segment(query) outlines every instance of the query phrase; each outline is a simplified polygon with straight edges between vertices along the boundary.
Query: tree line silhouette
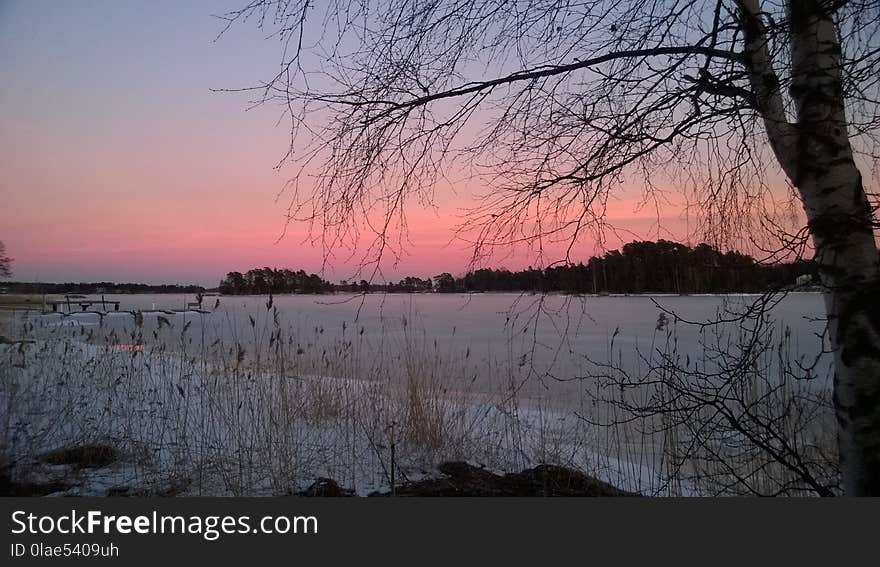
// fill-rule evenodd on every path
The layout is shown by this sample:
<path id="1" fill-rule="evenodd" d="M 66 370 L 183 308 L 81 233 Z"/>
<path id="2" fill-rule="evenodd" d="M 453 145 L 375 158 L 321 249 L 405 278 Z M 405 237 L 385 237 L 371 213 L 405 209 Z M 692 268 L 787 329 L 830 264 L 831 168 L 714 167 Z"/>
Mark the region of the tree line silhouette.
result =
<path id="1" fill-rule="evenodd" d="M 221 293 L 233 295 L 240 294 L 263 294 L 304 293 L 308 294 L 325 293 L 334 291 L 334 285 L 315 274 L 308 274 L 302 270 L 294 271 L 287 269 L 276 269 L 266 267 L 251 269 L 244 273 L 238 272 L 229 272 L 225 278 L 220 282 L 218 289 Z"/>
<path id="2" fill-rule="evenodd" d="M 75 294 L 90 295 L 99 294 L 132 294 L 137 293 L 188 294 L 199 293 L 207 291 L 203 286 L 195 285 L 160 284 L 97 282 L 75 282 L 57 283 L 33 282 L 0 282 L 0 287 L 10 293 L 33 294 Z"/>
<path id="3" fill-rule="evenodd" d="M 694 247 L 664 240 L 654 241 L 635 241 L 583 263 L 557 266 L 542 269 L 530 268 L 520 271 L 482 269 L 471 272 L 455 281 L 456 291 L 518 291 L 592 293 L 733 293 L 758 292 L 794 284 L 800 275 L 817 276 L 813 261 L 798 260 L 794 262 L 765 265 L 759 263 L 751 256 L 734 251 L 722 252 L 706 244 L 701 244 Z"/>
<path id="4" fill-rule="evenodd" d="M 757 292 L 794 284 L 801 275 L 817 276 L 814 262 L 806 260 L 765 265 L 748 255 L 733 251 L 722 252 L 707 244 L 700 244 L 694 247 L 666 240 L 630 242 L 621 248 L 592 258 L 586 263 L 519 270 L 485 268 L 472 271 L 458 278 L 446 272 L 430 278 L 406 277 L 397 282 L 371 283 L 367 281 L 331 283 L 314 274 L 286 269 L 258 268 L 244 272 L 231 272 L 221 281 L 218 290 L 225 294 L 327 293 L 337 291 L 366 292 L 417 293 L 437 292 L 442 293 L 507 291 L 589 293 L 734 293 Z"/>
<path id="5" fill-rule="evenodd" d="M 456 277 L 447 272 L 428 278 L 409 276 L 396 282 L 372 283 L 366 280 L 332 283 L 313 273 L 265 267 L 241 272 L 229 272 L 216 289 L 195 285 L 125 283 L 104 282 L 78 283 L 5 282 L 2 286 L 7 292 L 37 294 L 164 293 L 188 294 L 215 291 L 228 295 L 301 293 L 314 294 L 337 292 L 438 293 L 490 292 L 495 291 L 558 292 L 584 294 L 625 293 L 736 293 L 755 292 L 784 287 L 795 283 L 800 276 L 809 275 L 815 282 L 818 278 L 815 263 L 811 260 L 799 260 L 787 263 L 761 264 L 751 256 L 734 251 L 722 252 L 705 243 L 693 247 L 665 240 L 630 242 L 621 248 L 590 259 L 585 263 L 519 270 L 482 268 Z"/>

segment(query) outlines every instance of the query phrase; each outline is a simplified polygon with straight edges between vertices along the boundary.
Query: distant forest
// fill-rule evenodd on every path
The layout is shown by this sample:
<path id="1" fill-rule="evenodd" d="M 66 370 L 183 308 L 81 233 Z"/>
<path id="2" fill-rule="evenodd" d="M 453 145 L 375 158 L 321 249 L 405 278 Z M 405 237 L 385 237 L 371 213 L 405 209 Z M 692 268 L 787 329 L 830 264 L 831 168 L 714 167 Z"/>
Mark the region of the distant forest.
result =
<path id="1" fill-rule="evenodd" d="M 77 294 L 88 295 L 105 294 L 157 293 L 180 294 L 191 294 L 205 292 L 206 288 L 196 285 L 160 284 L 156 285 L 137 283 L 121 283 L 107 282 L 75 283 L 71 282 L 65 283 L 19 282 L 0 282 L 0 289 L 4 290 L 9 293 L 32 294 Z"/>
<path id="2" fill-rule="evenodd" d="M 219 291 L 226 294 L 326 293 L 336 291 L 417 293 L 437 292 L 441 293 L 507 291 L 559 292 L 576 293 L 721 293 L 756 292 L 793 285 L 801 275 L 817 276 L 815 263 L 806 260 L 768 265 L 761 265 L 751 256 L 735 252 L 722 252 L 706 244 L 693 247 L 660 239 L 656 242 L 636 241 L 584 263 L 539 269 L 533 268 L 517 271 L 502 269 L 479 269 L 458 277 L 445 272 L 431 278 L 407 277 L 397 282 L 378 284 L 365 281 L 331 283 L 314 274 L 286 269 L 258 268 L 244 272 L 231 272 L 220 282 Z"/>
<path id="3" fill-rule="evenodd" d="M 275 269 L 266 267 L 249 270 L 245 273 L 237 272 L 230 272 L 220 283 L 218 290 L 224 294 L 263 294 L 304 293 L 308 294 L 327 293 L 336 290 L 334 285 L 315 274 L 307 274 L 304 270 L 294 271 L 287 269 Z"/>
<path id="4" fill-rule="evenodd" d="M 371 283 L 365 280 L 332 283 L 302 270 L 276 269 L 267 267 L 228 273 L 217 288 L 209 289 L 196 285 L 121 283 L 106 282 L 74 283 L 1 282 L 0 290 L 10 293 L 44 294 L 165 293 L 191 294 L 218 291 L 224 294 L 279 294 L 292 293 L 315 294 L 337 292 L 442 293 L 507 291 L 558 292 L 584 294 L 625 293 L 722 293 L 757 292 L 793 285 L 800 276 L 808 275 L 817 280 L 816 263 L 806 260 L 768 265 L 759 264 L 753 257 L 736 252 L 722 252 L 706 244 L 693 247 L 660 239 L 656 242 L 636 241 L 584 263 L 513 271 L 505 269 L 479 269 L 458 277 L 445 273 L 426 278 L 408 276 L 397 282 Z"/>

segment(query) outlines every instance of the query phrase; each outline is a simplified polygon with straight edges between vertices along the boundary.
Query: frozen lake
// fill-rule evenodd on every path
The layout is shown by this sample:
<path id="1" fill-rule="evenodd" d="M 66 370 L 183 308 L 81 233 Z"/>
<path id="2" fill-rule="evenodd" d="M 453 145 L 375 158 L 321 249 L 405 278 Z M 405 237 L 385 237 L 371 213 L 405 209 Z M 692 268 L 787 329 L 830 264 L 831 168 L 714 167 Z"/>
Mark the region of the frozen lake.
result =
<path id="1" fill-rule="evenodd" d="M 755 321 L 733 322 L 703 328 L 696 324 L 734 318 L 760 299 L 760 295 L 713 296 L 615 296 L 585 297 L 494 293 L 490 294 L 451 294 L 287 295 L 274 297 L 271 311 L 266 297 L 246 296 L 205 297 L 203 305 L 212 313 L 146 313 L 142 324 L 146 343 L 160 341 L 190 349 L 219 342 L 243 345 L 247 350 L 266 345 L 276 330 L 283 329 L 286 343 L 301 354 L 320 351 L 322 357 L 349 349 L 363 359 L 403 360 L 413 354 L 456 366 L 456 375 L 486 389 L 501 378 L 528 379 L 525 390 L 534 395 L 552 391 L 557 396 L 573 387 L 571 382 L 590 373 L 590 362 L 612 361 L 636 372 L 644 363 L 644 358 L 673 345 L 682 357 L 705 358 L 707 344 L 734 344 L 744 329 L 754 328 Z M 773 343 L 784 340 L 789 356 L 809 361 L 822 353 L 823 296 L 813 293 L 793 293 L 781 298 L 767 311 L 769 336 Z M 38 332 L 92 338 L 115 332 L 115 339 L 131 333 L 135 325 L 130 313 L 111 313 L 102 320 L 97 314 L 47 315 L 37 317 Z M 107 300 L 121 301 L 121 310 L 181 309 L 194 297 L 179 295 L 106 295 Z M 830 357 L 824 356 L 817 369 L 826 371 Z M 180 340 L 183 328 L 187 329 L 185 342 Z"/>
<path id="2" fill-rule="evenodd" d="M 647 368 L 671 361 L 684 389 L 705 395 L 705 381 L 722 384 L 715 392 L 734 410 L 741 399 L 793 431 L 799 447 L 833 447 L 833 416 L 828 410 L 830 356 L 823 354 L 823 300 L 820 294 L 800 293 L 777 297 L 762 318 L 736 318 L 762 300 L 761 296 L 620 296 L 584 297 L 511 294 L 294 295 L 274 297 L 205 297 L 206 313 L 180 312 L 193 298 L 180 295 L 106 295 L 105 299 L 120 302 L 121 312 L 58 314 L 21 313 L 16 334 L 45 340 L 5 348 L 5 395 L 17 398 L 2 405 L 14 409 L 17 448 L 24 456 L 85 440 L 105 440 L 137 452 L 149 448 L 153 458 L 131 468 L 131 478 L 85 483 L 79 494 L 93 494 L 122 483 L 136 486 L 188 472 L 194 494 L 277 494 L 303 488 L 319 476 L 328 476 L 365 493 L 388 486 L 382 461 L 393 438 L 402 470 L 419 475 L 440 461 L 467 459 L 505 472 L 549 462 L 570 465 L 622 487 L 648 494 L 717 494 L 727 490 L 703 474 L 718 447 L 761 463 L 764 455 L 713 410 L 696 418 L 712 421 L 712 436 L 699 442 L 711 452 L 690 454 L 687 467 L 699 467 L 700 475 L 671 467 L 667 458 L 693 449 L 692 413 L 672 429 L 660 429 L 668 413 L 629 420 L 617 402 L 653 403 L 664 394 L 666 365 L 649 374 Z M 634 389 L 621 388 L 614 375 L 626 374 Z M 768 348 L 755 347 L 752 330 Z M 740 365 L 741 351 L 752 358 Z"/>

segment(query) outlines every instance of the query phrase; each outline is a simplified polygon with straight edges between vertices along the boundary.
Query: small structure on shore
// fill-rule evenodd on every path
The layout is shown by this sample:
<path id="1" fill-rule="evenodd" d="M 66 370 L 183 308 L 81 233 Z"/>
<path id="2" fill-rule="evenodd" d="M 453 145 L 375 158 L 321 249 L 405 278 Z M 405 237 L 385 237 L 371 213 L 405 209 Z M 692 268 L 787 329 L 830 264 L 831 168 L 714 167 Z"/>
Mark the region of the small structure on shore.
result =
<path id="1" fill-rule="evenodd" d="M 59 314 L 66 316 L 81 313 L 90 313 L 97 314 L 103 317 L 112 305 L 113 312 L 128 313 L 137 316 L 146 313 L 155 313 L 172 314 L 194 312 L 208 315 L 212 311 L 202 308 L 202 297 L 197 296 L 198 302 L 185 302 L 183 309 L 158 308 L 154 302 L 149 309 L 120 310 L 121 301 L 105 299 L 103 295 L 99 298 L 89 298 L 85 295 L 66 295 L 63 299 L 48 299 L 44 300 L 43 314 Z"/>
<path id="2" fill-rule="evenodd" d="M 114 300 L 106 300 L 102 297 L 99 299 L 84 299 L 83 296 L 72 296 L 68 295 L 64 299 L 52 300 L 46 300 L 47 306 L 51 306 L 52 312 L 59 312 L 59 308 L 63 312 L 66 305 L 68 312 L 73 312 L 74 306 L 78 306 L 81 311 L 85 311 L 94 305 L 101 305 L 104 312 L 108 305 L 112 305 L 115 311 L 119 311 L 120 301 Z"/>

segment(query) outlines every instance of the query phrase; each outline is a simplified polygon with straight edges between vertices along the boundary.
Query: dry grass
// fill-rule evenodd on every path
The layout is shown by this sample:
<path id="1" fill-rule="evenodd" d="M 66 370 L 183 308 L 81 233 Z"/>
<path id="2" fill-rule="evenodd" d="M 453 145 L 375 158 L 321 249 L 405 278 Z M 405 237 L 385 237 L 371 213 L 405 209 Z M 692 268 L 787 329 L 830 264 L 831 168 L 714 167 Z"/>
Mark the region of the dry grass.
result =
<path id="1" fill-rule="evenodd" d="M 733 494 L 744 492 L 733 482 L 719 490 L 731 478 L 719 454 L 750 477 L 783 478 L 786 473 L 744 445 L 689 451 L 692 435 L 684 425 L 657 427 L 663 417 L 649 416 L 627 421 L 615 404 L 597 404 L 590 390 L 600 382 L 586 378 L 580 394 L 563 408 L 549 400 L 522 397 L 519 390 L 524 370 L 511 359 L 506 366 L 478 365 L 465 355 L 442 351 L 422 332 L 405 325 L 400 343 L 392 345 L 360 332 L 342 340 L 322 342 L 319 331 L 307 332 L 279 324 L 277 312 L 267 311 L 228 340 L 212 340 L 209 326 L 222 324 L 215 318 L 197 318 L 191 327 L 160 326 L 156 334 L 136 323 L 123 330 L 50 328 L 31 317 L 13 331 L 40 339 L 35 343 L 0 347 L 0 453 L 23 475 L 47 451 L 80 446 L 110 446 L 126 457 L 116 472 L 121 486 L 108 489 L 150 494 L 177 493 L 216 495 L 290 494 L 306 487 L 317 477 L 329 477 L 361 493 L 388 488 L 392 466 L 400 479 L 420 474 L 442 461 L 467 459 L 501 471 L 515 471 L 546 462 L 573 467 L 625 489 L 648 494 Z M 826 444 L 821 431 L 804 430 L 798 391 L 788 397 L 786 432 L 795 443 Z M 478 370 L 495 390 L 473 390 L 473 377 Z M 616 427 L 594 427 L 584 416 L 608 418 Z M 645 388 L 637 393 L 646 401 L 658 393 Z M 751 396 L 760 401 L 762 393 L 755 380 Z M 114 348 L 121 344 L 140 344 L 143 350 Z M 609 358 L 625 354 L 609 350 Z"/>

